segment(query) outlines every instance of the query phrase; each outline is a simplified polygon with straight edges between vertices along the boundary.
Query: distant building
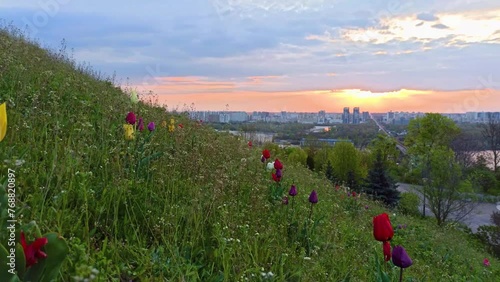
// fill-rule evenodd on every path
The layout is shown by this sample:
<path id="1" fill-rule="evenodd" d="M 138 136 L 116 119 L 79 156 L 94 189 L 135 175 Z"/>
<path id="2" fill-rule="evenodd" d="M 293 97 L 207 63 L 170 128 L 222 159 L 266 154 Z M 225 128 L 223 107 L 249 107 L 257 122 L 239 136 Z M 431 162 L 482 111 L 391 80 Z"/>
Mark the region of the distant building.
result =
<path id="1" fill-rule="evenodd" d="M 321 110 L 320 112 L 319 110 L 317 122 L 319 124 L 325 124 L 327 122 L 326 117 L 326 112 L 324 110 Z"/>
<path id="2" fill-rule="evenodd" d="M 342 123 L 346 124 L 350 123 L 350 112 L 349 107 L 344 107 L 342 118 Z"/>
<path id="3" fill-rule="evenodd" d="M 230 112 L 229 115 L 229 121 L 232 122 L 244 122 L 248 121 L 248 115 L 246 112 L 240 111 L 238 112 Z"/>
<path id="4" fill-rule="evenodd" d="M 369 120 L 370 119 L 369 112 L 366 111 L 362 113 L 362 121 L 365 122 Z"/>
<path id="5" fill-rule="evenodd" d="M 355 107 L 353 110 L 353 114 L 352 123 L 355 124 L 359 124 L 361 120 L 360 119 L 360 114 L 359 107 Z"/>

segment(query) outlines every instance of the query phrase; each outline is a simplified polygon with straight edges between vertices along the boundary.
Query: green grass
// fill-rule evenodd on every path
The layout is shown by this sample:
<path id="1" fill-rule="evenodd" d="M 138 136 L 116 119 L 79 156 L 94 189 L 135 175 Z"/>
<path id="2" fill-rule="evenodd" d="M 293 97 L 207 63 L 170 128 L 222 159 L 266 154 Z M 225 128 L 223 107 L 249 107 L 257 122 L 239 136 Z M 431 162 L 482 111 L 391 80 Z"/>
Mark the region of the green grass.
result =
<path id="1" fill-rule="evenodd" d="M 187 119 L 185 115 L 168 113 L 161 107 L 152 103 L 132 104 L 128 96 L 110 80 L 89 68 L 77 65 L 64 52 L 44 50 L 10 26 L 0 31 L 0 102 L 7 101 L 9 125 L 6 138 L 0 144 L 0 177 L 3 182 L 8 168 L 16 169 L 18 218 L 23 226 L 35 220 L 42 232 L 56 231 L 66 238 L 70 248 L 70 254 L 60 273 L 60 281 L 73 281 L 90 276 L 92 269 L 98 270 L 96 281 L 291 281 L 377 281 L 377 268 L 381 267 L 394 281 L 398 281 L 399 270 L 390 263 L 380 265 L 376 262 L 382 258 L 382 244 L 372 239 L 372 217 L 382 212 L 390 213 L 393 226 L 408 224 L 405 229 L 397 229 L 391 245 L 403 244 L 415 264 L 405 271 L 405 281 L 493 281 L 500 276 L 499 261 L 493 258 L 470 236 L 451 225 L 439 229 L 433 222 L 388 211 L 380 205 L 362 197 L 357 199 L 346 197 L 344 190 L 336 191 L 324 178 L 299 165 L 288 163 L 283 151 L 272 151 L 272 157 L 281 159 L 285 166 L 282 184 L 286 191 L 291 184 L 297 185 L 299 193 L 288 206 L 269 201 L 269 192 L 273 185 L 269 172 L 260 161 L 261 148 L 248 149 L 246 142 L 228 134 L 221 134 L 208 127 Z M 138 135 L 135 141 L 124 141 L 122 127 L 128 111 L 134 111 L 147 122 L 156 121 L 157 129 L 152 135 L 146 130 Z M 307 221 L 311 208 L 308 197 L 313 188 L 319 193 L 319 203 L 314 206 L 312 223 Z M 172 118 L 185 126 L 171 133 L 159 123 Z M 313 235 L 300 236 L 305 224 L 315 226 Z M 482 266 L 484 257 L 490 258 L 491 267 Z M 143 160 L 156 153 L 162 154 L 149 162 Z M 297 233 L 288 226 L 290 222 L 297 222 Z M 16 160 L 24 160 L 23 164 L 16 166 Z M 145 97 L 153 102 L 155 97 Z"/>

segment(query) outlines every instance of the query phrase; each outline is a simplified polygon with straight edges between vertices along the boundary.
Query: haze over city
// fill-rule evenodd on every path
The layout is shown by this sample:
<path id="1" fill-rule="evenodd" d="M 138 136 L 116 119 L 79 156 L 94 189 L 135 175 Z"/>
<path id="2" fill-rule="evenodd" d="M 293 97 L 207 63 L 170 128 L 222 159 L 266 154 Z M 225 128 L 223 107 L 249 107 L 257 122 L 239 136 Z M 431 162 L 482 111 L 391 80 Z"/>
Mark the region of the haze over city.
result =
<path id="1" fill-rule="evenodd" d="M 44 45 L 57 49 L 64 38 L 68 49 L 77 62 L 87 62 L 96 69 L 111 75 L 116 72 L 117 82 L 144 91 L 153 91 L 170 109 L 194 105 L 196 110 L 217 110 L 264 111 L 341 112 L 343 107 L 359 107 L 371 112 L 402 111 L 447 112 L 494 111 L 500 110 L 500 2 L 496 0 L 401 1 L 329 0 L 209 0 L 124 2 L 120 1 L 71 1 L 63 0 L 29 1 L 5 0 L 0 2 L 0 18 L 26 31 Z"/>

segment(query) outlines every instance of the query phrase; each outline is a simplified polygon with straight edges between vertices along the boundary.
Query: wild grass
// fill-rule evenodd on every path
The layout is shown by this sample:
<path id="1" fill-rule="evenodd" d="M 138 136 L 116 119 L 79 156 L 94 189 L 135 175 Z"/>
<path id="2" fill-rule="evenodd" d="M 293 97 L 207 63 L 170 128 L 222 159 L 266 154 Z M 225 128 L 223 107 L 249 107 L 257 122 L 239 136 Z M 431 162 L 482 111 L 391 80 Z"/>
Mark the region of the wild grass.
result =
<path id="1" fill-rule="evenodd" d="M 300 165 L 287 162 L 285 151 L 272 151 L 272 159 L 279 158 L 284 164 L 282 185 L 286 192 L 292 183 L 298 187 L 298 195 L 287 205 L 269 199 L 270 190 L 275 188 L 270 172 L 260 160 L 262 148 L 249 148 L 246 140 L 220 133 L 187 118 L 186 114 L 166 112 L 162 106 L 141 102 L 133 105 L 126 93 L 110 79 L 69 59 L 63 48 L 55 51 L 44 50 L 13 27 L 4 27 L 0 32 L 0 102 L 7 102 L 9 123 L 7 136 L 0 144 L 0 179 L 3 183 L 8 167 L 15 169 L 17 182 L 17 206 L 22 208 L 18 217 L 23 225 L 35 220 L 42 231 L 56 231 L 66 238 L 71 251 L 60 273 L 60 281 L 82 281 L 98 271 L 97 281 L 377 281 L 377 268 L 387 271 L 392 281 L 398 281 L 400 271 L 390 263 L 382 263 L 382 245 L 373 238 L 372 217 L 383 212 L 389 213 L 395 230 L 392 245 L 403 245 L 415 264 L 405 271 L 405 281 L 495 281 L 500 275 L 499 261 L 491 258 L 473 238 L 451 225 L 439 229 L 433 222 L 388 210 L 364 197 L 348 197 L 344 188 L 337 190 L 321 175 L 317 175 Z M 152 134 L 147 130 L 138 133 L 135 141 L 124 141 L 122 126 L 129 110 L 158 127 Z M 307 197 L 312 190 L 318 191 L 319 201 L 313 208 L 312 221 L 308 220 L 311 207 Z M 170 132 L 159 124 L 172 118 L 185 126 Z M 299 235 L 306 224 L 315 227 L 313 234 Z M 483 266 L 484 257 L 490 258 L 491 267 Z M 398 224 L 406 224 L 406 228 L 397 229 Z"/>

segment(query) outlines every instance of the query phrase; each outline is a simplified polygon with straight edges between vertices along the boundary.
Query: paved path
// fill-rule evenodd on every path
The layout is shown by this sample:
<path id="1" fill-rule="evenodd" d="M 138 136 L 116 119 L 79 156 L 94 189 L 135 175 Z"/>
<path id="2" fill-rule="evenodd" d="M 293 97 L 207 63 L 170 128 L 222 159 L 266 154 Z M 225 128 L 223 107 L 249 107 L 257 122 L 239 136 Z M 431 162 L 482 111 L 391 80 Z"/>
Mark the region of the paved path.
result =
<path id="1" fill-rule="evenodd" d="M 466 217 L 460 221 L 465 224 L 472 229 L 473 232 L 476 232 L 478 227 L 482 225 L 491 225 L 490 219 L 491 215 L 494 211 L 498 211 L 496 204 L 490 203 L 479 203 L 477 207 Z M 399 186 L 398 189 L 401 192 L 414 192 L 420 196 L 422 202 L 423 198 L 419 192 L 415 188 L 419 189 L 419 186 L 403 183 L 398 183 Z M 426 207 L 426 215 L 430 216 L 434 216 L 428 207 Z M 419 206 L 420 210 L 422 211 L 423 204 Z"/>

